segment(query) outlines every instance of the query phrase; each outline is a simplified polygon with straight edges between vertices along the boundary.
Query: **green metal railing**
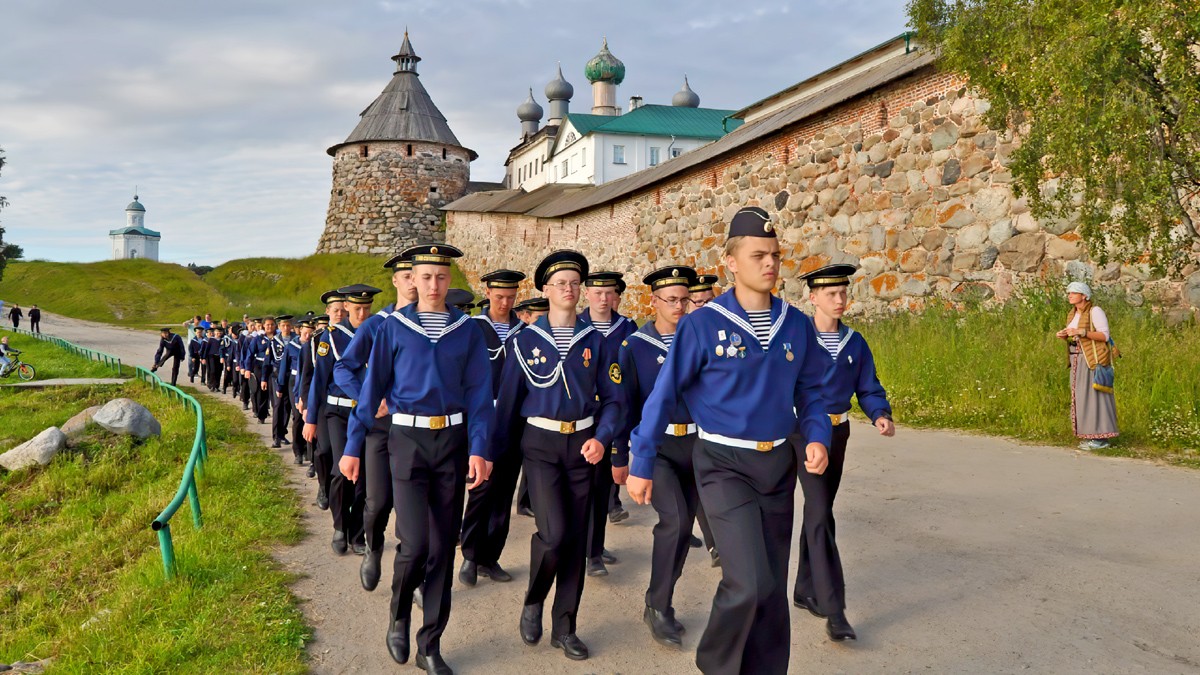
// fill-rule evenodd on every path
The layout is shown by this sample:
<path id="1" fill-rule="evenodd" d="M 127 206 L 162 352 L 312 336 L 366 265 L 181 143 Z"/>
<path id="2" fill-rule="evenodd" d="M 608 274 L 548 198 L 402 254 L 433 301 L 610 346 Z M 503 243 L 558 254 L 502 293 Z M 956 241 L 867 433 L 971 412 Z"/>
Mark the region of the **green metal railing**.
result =
<path id="1" fill-rule="evenodd" d="M 203 408 L 195 398 L 175 386 L 165 383 L 156 374 L 140 366 L 133 366 L 135 377 L 149 384 L 153 390 L 159 391 L 189 407 L 196 416 L 196 430 L 192 448 L 178 489 L 170 504 L 151 522 L 151 529 L 158 533 L 165 575 L 168 579 L 176 576 L 176 565 L 170 527 L 170 520 L 182 504 L 185 498 L 189 501 L 194 527 L 199 530 L 203 525 L 197 480 L 204 477 L 204 469 L 208 454 Z M 92 360 L 101 361 L 113 367 L 117 374 L 121 374 L 122 366 L 120 359 L 105 353 L 79 346 L 55 336 L 39 333 L 34 333 L 24 329 L 4 327 L 5 329 L 50 343 L 79 356 Z"/>

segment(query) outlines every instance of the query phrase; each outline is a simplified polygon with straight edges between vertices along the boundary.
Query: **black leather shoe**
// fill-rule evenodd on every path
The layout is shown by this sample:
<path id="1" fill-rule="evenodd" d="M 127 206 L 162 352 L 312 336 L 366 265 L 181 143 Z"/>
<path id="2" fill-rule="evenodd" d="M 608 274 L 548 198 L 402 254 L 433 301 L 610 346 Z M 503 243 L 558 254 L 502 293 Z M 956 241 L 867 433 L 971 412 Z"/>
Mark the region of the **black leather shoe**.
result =
<path id="1" fill-rule="evenodd" d="M 278 449 L 281 448 L 281 444 L 279 440 L 277 438 L 273 443 L 271 447 L 274 449 Z"/>
<path id="2" fill-rule="evenodd" d="M 434 652 L 427 655 L 423 655 L 418 651 L 415 661 L 416 666 L 425 670 L 428 675 L 453 675 L 453 671 L 449 665 L 447 665 L 438 652 Z"/>
<path id="3" fill-rule="evenodd" d="M 650 629 L 653 639 L 664 646 L 678 648 L 682 648 L 682 640 L 666 613 L 654 609 L 647 605 L 644 611 L 643 620 Z"/>
<path id="4" fill-rule="evenodd" d="M 289 445 L 290 446 L 291 444 L 289 440 L 285 438 L 280 438 L 280 442 L 285 445 Z"/>
<path id="5" fill-rule="evenodd" d="M 324 487 L 318 484 L 317 505 L 320 510 L 328 510 L 329 506 L 329 502 L 328 495 Z"/>
<path id="6" fill-rule="evenodd" d="M 614 555 L 606 549 L 602 549 L 602 554 L 601 552 L 600 559 L 606 564 L 619 564 L 619 559 Z"/>
<path id="7" fill-rule="evenodd" d="M 814 616 L 818 618 L 827 618 L 818 612 L 815 599 L 811 598 L 793 595 L 793 605 L 798 608 L 804 609 L 808 611 Z"/>
<path id="8" fill-rule="evenodd" d="M 303 458 L 299 455 L 295 455 L 294 458 L 294 464 L 297 465 L 303 465 Z"/>
<path id="9" fill-rule="evenodd" d="M 248 411 L 249 409 L 249 405 L 247 404 L 243 404 L 243 409 L 244 411 Z"/>
<path id="10" fill-rule="evenodd" d="M 671 607 L 663 614 L 667 617 L 675 631 L 681 635 L 686 633 L 686 628 L 682 623 L 678 621 L 675 615 L 675 611 L 673 607 Z"/>
<path id="11" fill-rule="evenodd" d="M 364 556 L 367 552 L 367 548 L 365 543 L 351 543 L 349 546 L 349 551 L 355 555 Z"/>
<path id="12" fill-rule="evenodd" d="M 602 559 L 598 557 L 594 558 L 590 558 L 587 560 L 586 573 L 588 577 L 604 577 L 610 575 Z"/>
<path id="13" fill-rule="evenodd" d="M 831 641 L 839 642 L 849 640 L 856 640 L 857 636 L 854 630 L 847 620 L 844 612 L 840 611 L 835 614 L 829 616 L 827 620 L 826 629 Z"/>
<path id="14" fill-rule="evenodd" d="M 542 619 L 543 605 L 539 603 L 524 605 L 520 620 L 520 632 L 522 640 L 528 645 L 536 645 L 540 640 L 542 636 Z"/>
<path id="15" fill-rule="evenodd" d="M 392 621 L 386 636 L 386 641 L 388 650 L 393 659 L 398 663 L 403 664 L 407 663 L 410 651 L 409 632 L 409 619 L 399 619 Z"/>
<path id="16" fill-rule="evenodd" d="M 477 565 L 477 571 L 479 576 L 485 577 L 497 582 L 508 582 L 512 580 L 512 576 L 497 564 L 491 565 Z"/>
<path id="17" fill-rule="evenodd" d="M 518 506 L 517 510 L 517 514 L 523 516 L 532 518 L 536 516 L 535 515 L 531 508 L 524 506 Z"/>
<path id="18" fill-rule="evenodd" d="M 335 530 L 331 545 L 334 552 L 338 555 L 346 555 L 348 551 L 348 544 L 345 533 L 341 531 Z"/>
<path id="19" fill-rule="evenodd" d="M 458 578 L 461 583 L 467 586 L 472 587 L 476 585 L 478 578 L 478 569 L 476 564 L 469 560 L 464 560 L 458 573 Z"/>
<path id="20" fill-rule="evenodd" d="M 698 537 L 691 535 L 689 540 L 689 544 L 690 548 L 699 548 L 703 546 L 703 540 Z"/>
<path id="21" fill-rule="evenodd" d="M 608 517 L 610 522 L 615 524 L 623 521 L 629 518 L 630 514 L 622 508 L 618 508 L 609 512 Z"/>
<path id="22" fill-rule="evenodd" d="M 413 602 L 418 609 L 423 609 L 423 591 L 420 587 L 414 590 L 413 597 Z"/>
<path id="23" fill-rule="evenodd" d="M 720 556 L 718 549 L 715 547 L 709 550 L 712 562 L 711 565 L 714 569 L 715 568 L 721 567 L 721 563 Z"/>
<path id="24" fill-rule="evenodd" d="M 310 463 L 309 467 L 306 473 L 306 477 L 311 479 L 316 477 L 316 471 L 315 466 Z"/>
<path id="25" fill-rule="evenodd" d="M 561 636 L 551 637 L 551 647 L 562 649 L 567 658 L 573 660 L 586 660 L 589 656 L 587 647 L 574 633 Z"/>
<path id="26" fill-rule="evenodd" d="M 383 553 L 383 548 L 375 551 L 369 551 L 363 558 L 360 568 L 360 579 L 363 589 L 369 592 L 375 590 L 379 582 L 381 574 L 381 564 Z"/>

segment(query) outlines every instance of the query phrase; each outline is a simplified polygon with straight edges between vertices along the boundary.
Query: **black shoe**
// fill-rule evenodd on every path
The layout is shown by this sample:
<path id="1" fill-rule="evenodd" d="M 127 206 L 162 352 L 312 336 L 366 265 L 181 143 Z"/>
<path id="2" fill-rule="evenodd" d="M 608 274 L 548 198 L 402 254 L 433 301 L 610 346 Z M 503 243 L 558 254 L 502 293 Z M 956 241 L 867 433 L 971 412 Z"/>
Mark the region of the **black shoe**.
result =
<path id="1" fill-rule="evenodd" d="M 279 438 L 280 442 L 285 445 L 291 445 L 290 441 L 286 438 Z"/>
<path id="2" fill-rule="evenodd" d="M 478 575 L 488 578 L 496 582 L 508 582 L 512 580 L 511 575 L 497 564 L 488 565 L 477 565 L 477 571 Z"/>
<path id="3" fill-rule="evenodd" d="M 416 666 L 425 670 L 428 675 L 453 675 L 453 671 L 449 665 L 448 666 L 437 651 L 427 655 L 423 655 L 418 651 L 415 661 Z"/>
<path id="4" fill-rule="evenodd" d="M 423 609 L 423 591 L 420 587 L 414 590 L 413 597 L 413 602 L 419 609 Z"/>
<path id="5" fill-rule="evenodd" d="M 306 473 L 306 478 L 315 478 L 316 472 L 315 466 L 310 463 L 309 467 Z"/>
<path id="6" fill-rule="evenodd" d="M 562 649 L 567 657 L 572 660 L 586 660 L 588 657 L 588 648 L 574 633 L 551 638 L 551 647 Z"/>
<path id="7" fill-rule="evenodd" d="M 524 605 L 520 620 L 520 632 L 522 640 L 528 645 L 536 645 L 540 640 L 542 636 L 542 619 L 543 605 L 539 603 Z"/>
<path id="8" fill-rule="evenodd" d="M 278 449 L 281 448 L 281 444 L 279 440 L 277 438 L 273 443 L 271 447 L 274 449 Z"/>
<path id="9" fill-rule="evenodd" d="M 660 644 L 669 647 L 682 648 L 682 640 L 666 613 L 654 609 L 647 605 L 644 611 L 643 620 L 650 629 L 653 639 Z"/>
<path id="10" fill-rule="evenodd" d="M 714 569 L 715 568 L 721 567 L 721 563 L 720 556 L 718 549 L 715 547 L 709 550 L 712 562 L 711 565 Z"/>
<path id="11" fill-rule="evenodd" d="M 857 636 L 854 630 L 847 620 L 843 611 L 840 611 L 828 617 L 826 627 L 827 632 L 831 641 L 839 642 L 849 640 L 856 640 Z"/>
<path id="12" fill-rule="evenodd" d="M 398 663 L 403 664 L 407 663 L 410 651 L 409 632 L 409 619 L 399 619 L 393 620 L 386 636 L 386 641 L 388 650 L 393 659 Z"/>
<path id="13" fill-rule="evenodd" d="M 369 551 L 363 558 L 360 568 L 360 579 L 363 589 L 369 592 L 375 590 L 380 580 L 381 572 L 381 564 L 383 553 L 383 548 L 373 551 Z"/>
<path id="14" fill-rule="evenodd" d="M 299 455 L 295 455 L 294 458 L 294 464 L 297 465 L 303 465 L 303 458 Z"/>
<path id="15" fill-rule="evenodd" d="M 611 523 L 618 523 L 629 518 L 630 514 L 621 508 L 617 508 L 608 513 L 608 518 Z"/>
<path id="16" fill-rule="evenodd" d="M 818 618 L 827 618 L 817 611 L 817 605 L 815 599 L 811 598 L 793 595 L 793 605 L 798 608 L 804 609 L 808 611 L 814 616 Z"/>
<path id="17" fill-rule="evenodd" d="M 365 543 L 352 543 L 349 547 L 350 552 L 355 555 L 364 556 L 367 552 L 367 548 Z"/>
<path id="18" fill-rule="evenodd" d="M 320 510 L 328 510 L 329 506 L 329 499 L 324 487 L 319 485 L 318 488 L 317 501 L 317 505 Z"/>
<path id="19" fill-rule="evenodd" d="M 701 548 L 703 545 L 703 540 L 698 537 L 694 535 L 690 535 L 689 544 L 690 548 Z"/>
<path id="20" fill-rule="evenodd" d="M 247 404 L 243 404 L 243 409 L 244 411 L 248 411 L 249 409 L 249 405 Z"/>
<path id="21" fill-rule="evenodd" d="M 338 555 L 345 556 L 348 551 L 348 544 L 345 533 L 335 529 L 331 545 L 334 552 Z"/>
<path id="22" fill-rule="evenodd" d="M 604 577 L 610 575 L 603 561 L 599 556 L 594 558 L 588 558 L 586 566 L 586 573 L 588 577 Z"/>
<path id="23" fill-rule="evenodd" d="M 464 559 L 462 564 L 458 573 L 458 578 L 461 583 L 467 586 L 472 587 L 476 585 L 478 576 L 477 571 L 477 566 L 474 562 Z"/>
<path id="24" fill-rule="evenodd" d="M 602 554 L 601 552 L 600 559 L 606 564 L 618 564 L 619 562 L 615 555 L 614 555 L 606 549 L 602 549 Z"/>
<path id="25" fill-rule="evenodd" d="M 536 516 L 529 506 L 523 506 L 519 505 L 517 508 L 517 514 L 523 516 L 532 518 Z"/>
<path id="26" fill-rule="evenodd" d="M 264 418 L 259 418 L 258 422 L 259 422 L 260 425 L 262 425 L 266 424 L 266 419 Z"/>
<path id="27" fill-rule="evenodd" d="M 682 635 L 682 634 L 686 633 L 686 628 L 682 623 L 678 621 L 675 615 L 675 611 L 673 607 L 670 607 L 664 614 L 667 618 L 676 632 Z"/>

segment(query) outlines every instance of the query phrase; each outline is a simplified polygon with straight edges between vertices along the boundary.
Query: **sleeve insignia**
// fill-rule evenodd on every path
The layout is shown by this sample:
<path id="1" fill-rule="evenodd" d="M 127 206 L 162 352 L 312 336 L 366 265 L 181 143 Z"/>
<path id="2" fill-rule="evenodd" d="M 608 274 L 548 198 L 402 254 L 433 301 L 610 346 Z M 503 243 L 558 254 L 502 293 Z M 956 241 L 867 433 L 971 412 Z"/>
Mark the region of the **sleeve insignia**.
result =
<path id="1" fill-rule="evenodd" d="M 323 341 L 319 345 L 317 350 L 318 356 L 326 356 L 329 352 L 329 344 Z"/>
<path id="2" fill-rule="evenodd" d="M 619 364 L 613 363 L 610 367 L 609 371 L 609 375 L 612 382 L 616 384 L 620 384 L 622 380 L 622 375 L 621 370 Z"/>

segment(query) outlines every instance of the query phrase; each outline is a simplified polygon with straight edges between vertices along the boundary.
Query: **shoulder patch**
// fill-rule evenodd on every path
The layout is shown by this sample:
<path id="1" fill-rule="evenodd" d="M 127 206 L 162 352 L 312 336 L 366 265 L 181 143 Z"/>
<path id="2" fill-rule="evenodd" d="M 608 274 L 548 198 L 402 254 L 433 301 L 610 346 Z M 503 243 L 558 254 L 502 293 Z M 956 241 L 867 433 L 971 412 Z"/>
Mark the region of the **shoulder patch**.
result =
<path id="1" fill-rule="evenodd" d="M 323 341 L 318 344 L 317 354 L 320 356 L 324 356 L 329 353 L 329 344 Z"/>
<path id="2" fill-rule="evenodd" d="M 621 344 L 623 345 L 621 346 L 628 346 L 628 344 L 627 340 L 623 340 Z"/>
<path id="3" fill-rule="evenodd" d="M 622 380 L 622 375 L 621 370 L 619 364 L 614 363 L 610 366 L 609 373 L 610 379 L 616 384 L 620 384 Z"/>

